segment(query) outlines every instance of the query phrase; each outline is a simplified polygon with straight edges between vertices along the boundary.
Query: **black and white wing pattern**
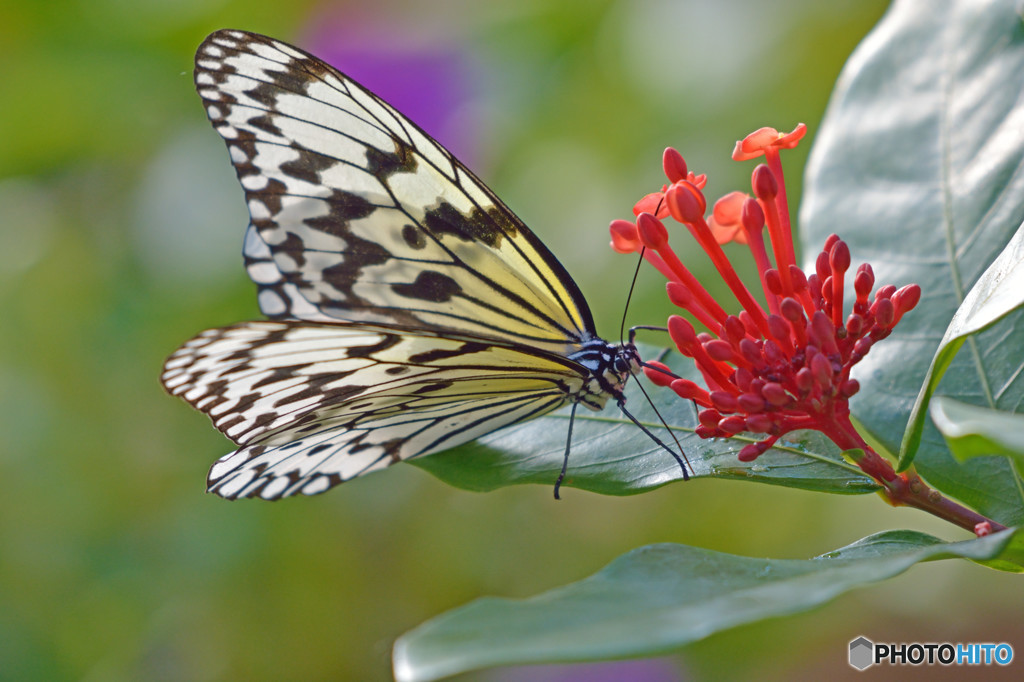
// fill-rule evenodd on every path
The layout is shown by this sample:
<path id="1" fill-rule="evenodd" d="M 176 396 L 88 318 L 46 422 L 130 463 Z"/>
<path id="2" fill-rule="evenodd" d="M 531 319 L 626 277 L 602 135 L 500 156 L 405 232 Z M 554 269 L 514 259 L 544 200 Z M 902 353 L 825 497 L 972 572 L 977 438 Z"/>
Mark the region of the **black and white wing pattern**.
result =
<path id="1" fill-rule="evenodd" d="M 252 220 L 246 250 L 253 279 L 260 285 L 260 309 L 270 317 L 366 322 L 473 333 L 563 354 L 593 335 L 593 320 L 579 289 L 553 255 L 499 199 L 451 154 L 386 103 L 314 56 L 275 40 L 241 31 L 218 31 L 201 44 L 196 57 L 195 83 L 214 127 L 224 137 L 244 191 Z"/>
<path id="2" fill-rule="evenodd" d="M 226 497 L 257 496 L 271 499 L 300 492 L 312 495 L 349 479 L 411 457 L 439 451 L 476 438 L 509 423 L 518 422 L 560 407 L 584 390 L 585 376 L 568 360 L 536 354 L 518 348 L 354 325 L 329 325 L 267 321 L 210 330 L 193 339 L 167 361 L 163 380 L 168 389 L 209 415 L 222 432 L 242 447 L 214 464 L 209 477 L 210 490 Z"/>
<path id="3" fill-rule="evenodd" d="M 622 404 L 622 386 L 639 361 L 634 347 L 610 345 L 596 336 L 591 313 L 577 286 L 554 256 L 500 200 L 451 154 L 387 104 L 333 68 L 295 47 L 252 33 L 226 29 L 208 36 L 196 54 L 195 82 L 212 124 L 225 140 L 248 203 L 250 222 L 243 249 L 249 277 L 258 285 L 260 309 L 272 319 L 205 331 L 169 357 L 161 377 L 166 389 L 205 413 L 240 448 L 220 459 L 211 469 L 208 489 L 228 498 L 316 494 L 344 481 L 406 459 L 443 450 L 572 402 L 600 410 L 610 397 Z"/>

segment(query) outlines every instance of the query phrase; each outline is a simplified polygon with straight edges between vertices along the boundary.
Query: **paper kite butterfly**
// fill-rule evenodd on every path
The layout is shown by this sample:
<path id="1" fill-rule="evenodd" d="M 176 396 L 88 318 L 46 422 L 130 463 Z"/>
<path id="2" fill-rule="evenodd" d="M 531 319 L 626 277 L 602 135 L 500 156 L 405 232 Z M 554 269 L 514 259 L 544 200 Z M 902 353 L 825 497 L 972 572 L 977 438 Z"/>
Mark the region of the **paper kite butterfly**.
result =
<path id="1" fill-rule="evenodd" d="M 612 345 L 597 337 L 590 311 L 576 284 L 552 254 L 498 198 L 444 148 L 374 94 L 306 52 L 262 35 L 223 29 L 204 40 L 196 55 L 195 84 L 214 128 L 225 140 L 251 213 L 243 251 L 248 274 L 257 285 L 260 309 L 271 320 L 246 322 L 201 333 L 168 357 L 161 377 L 165 388 L 205 413 L 238 448 L 212 465 L 208 489 L 226 498 L 310 495 L 396 462 L 444 450 L 568 404 L 601 410 L 610 398 L 623 405 L 623 386 L 640 361 L 633 344 Z"/>

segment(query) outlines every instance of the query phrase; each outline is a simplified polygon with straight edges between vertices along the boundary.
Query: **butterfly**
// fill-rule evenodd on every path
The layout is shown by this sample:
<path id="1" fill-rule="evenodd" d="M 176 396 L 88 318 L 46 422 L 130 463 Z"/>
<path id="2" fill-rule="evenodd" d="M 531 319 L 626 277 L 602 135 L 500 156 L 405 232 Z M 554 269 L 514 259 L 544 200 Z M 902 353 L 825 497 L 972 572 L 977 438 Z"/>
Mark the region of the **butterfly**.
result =
<path id="1" fill-rule="evenodd" d="M 423 131 L 374 94 L 314 56 L 280 41 L 240 30 L 221 30 L 209 35 L 196 52 L 195 84 L 214 128 L 224 138 L 251 214 L 242 252 L 249 277 L 257 284 L 259 308 L 269 319 L 204 331 L 168 357 L 161 378 L 166 389 L 205 413 L 239 448 L 218 460 L 209 471 L 208 490 L 226 498 L 310 495 L 397 462 L 441 451 L 569 404 L 600 411 L 611 398 L 624 409 L 624 384 L 641 364 L 634 344 L 611 344 L 596 336 L 592 315 L 577 285 L 552 253 L 475 175 Z"/>

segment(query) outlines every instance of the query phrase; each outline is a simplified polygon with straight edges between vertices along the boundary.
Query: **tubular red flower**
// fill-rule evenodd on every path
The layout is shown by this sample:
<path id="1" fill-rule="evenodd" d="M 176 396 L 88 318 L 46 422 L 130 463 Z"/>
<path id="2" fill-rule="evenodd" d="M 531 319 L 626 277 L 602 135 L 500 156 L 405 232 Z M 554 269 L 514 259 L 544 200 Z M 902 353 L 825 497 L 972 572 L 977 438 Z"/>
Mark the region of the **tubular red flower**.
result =
<path id="1" fill-rule="evenodd" d="M 741 141 L 737 142 L 732 155 L 733 160 L 739 161 L 750 160 L 763 155 L 769 150 L 789 149 L 794 148 L 807 132 L 806 124 L 800 123 L 790 133 L 780 134 L 775 128 L 765 127 L 750 134 Z"/>
<path id="2" fill-rule="evenodd" d="M 636 225 L 625 220 L 617 219 L 610 224 L 611 245 L 614 250 L 620 253 L 630 253 L 639 252 L 642 245 L 639 238 Z"/>
<path id="3" fill-rule="evenodd" d="M 766 158 L 751 177 L 755 199 L 735 191 L 715 202 L 712 214 L 705 223 L 707 201 L 702 191 L 706 177 L 693 175 L 680 154 L 671 148 L 664 152 L 661 164 L 670 184 L 636 204 L 637 224 L 616 220 L 610 227 L 614 249 L 626 253 L 639 251 L 669 279 L 666 288 L 670 302 L 689 313 L 709 331 L 698 332 L 688 320 L 676 314 L 668 318 L 668 334 L 681 353 L 693 359 L 708 388 L 675 376 L 660 364 L 650 363 L 644 371 L 654 384 L 670 387 L 676 394 L 701 406 L 697 434 L 705 438 L 732 436 L 745 431 L 765 435 L 764 440 L 745 446 L 738 455 L 742 461 L 755 460 L 790 430 L 818 428 L 844 449 L 858 446 L 858 435 L 850 422 L 848 401 L 861 387 L 850 371 L 921 300 L 920 286 L 881 286 L 871 298 L 876 276 L 868 263 L 859 266 L 852 277 L 855 300 L 850 311 L 844 304 L 844 286 L 852 262 L 848 244 L 831 234 L 814 261 L 814 272 L 808 276 L 795 262 L 792 233 L 779 151 L 795 146 L 807 130 L 802 124 L 786 135 L 765 127 L 737 143 L 734 159 Z M 682 223 L 709 257 L 743 308 L 730 316 L 683 264 L 670 245 L 671 231 L 661 219 Z M 728 241 L 747 242 L 756 264 L 768 312 L 764 311 L 744 285 L 720 245 Z M 860 465 L 872 475 L 882 471 L 875 454 Z M 766 225 L 775 263 L 772 267 L 763 234 Z"/>
<path id="4" fill-rule="evenodd" d="M 741 192 L 731 192 L 715 202 L 711 217 L 708 221 L 708 225 L 717 242 L 723 244 L 733 241 L 742 244 L 747 243 L 746 221 L 744 219 L 744 210 L 748 197 Z M 763 221 L 756 229 L 760 229 L 763 225 Z"/>
<path id="5" fill-rule="evenodd" d="M 642 212 L 650 213 L 659 218 L 663 218 L 668 216 L 668 209 L 664 199 L 664 189 L 660 192 L 652 193 L 647 195 L 635 204 L 633 210 L 634 216 L 639 216 Z"/>

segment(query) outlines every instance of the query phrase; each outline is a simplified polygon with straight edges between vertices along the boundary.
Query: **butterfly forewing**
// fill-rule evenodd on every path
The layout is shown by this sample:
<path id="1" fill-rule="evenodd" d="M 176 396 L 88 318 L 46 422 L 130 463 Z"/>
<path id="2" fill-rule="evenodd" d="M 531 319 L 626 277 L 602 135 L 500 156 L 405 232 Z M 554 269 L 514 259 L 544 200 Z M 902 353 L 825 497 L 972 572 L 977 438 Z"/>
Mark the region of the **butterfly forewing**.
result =
<path id="1" fill-rule="evenodd" d="M 220 31 L 210 36 L 198 50 L 195 79 L 211 120 L 227 143 L 247 199 L 256 238 L 263 241 L 285 287 L 263 287 L 259 302 L 268 316 L 342 320 L 469 333 L 564 354 L 593 333 L 593 322 L 580 292 L 559 263 L 518 218 L 449 153 L 391 107 L 331 67 L 304 52 L 265 37 L 238 31 Z"/>

